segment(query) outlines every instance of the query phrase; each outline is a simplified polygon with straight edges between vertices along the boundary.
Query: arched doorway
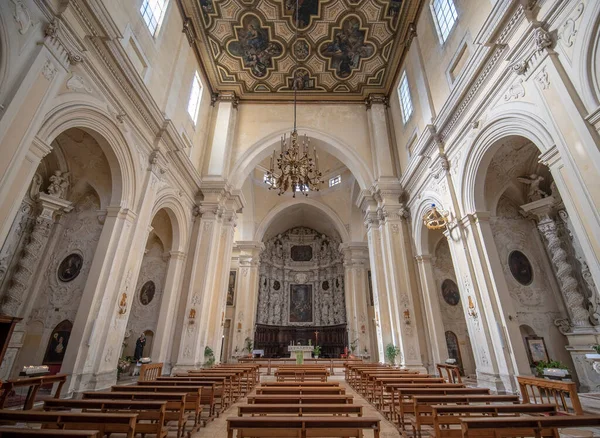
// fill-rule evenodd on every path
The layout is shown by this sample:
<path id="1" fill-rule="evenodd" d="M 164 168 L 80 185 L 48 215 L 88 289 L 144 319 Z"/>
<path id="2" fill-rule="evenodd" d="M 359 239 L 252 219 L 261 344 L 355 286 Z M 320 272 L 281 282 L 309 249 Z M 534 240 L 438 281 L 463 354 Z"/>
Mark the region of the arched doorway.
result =
<path id="1" fill-rule="evenodd" d="M 47 344 L 45 353 L 42 364 L 48 366 L 51 374 L 57 374 L 62 364 L 66 351 L 73 326 L 71 322 L 66 320 L 59 323 L 53 330 Z"/>

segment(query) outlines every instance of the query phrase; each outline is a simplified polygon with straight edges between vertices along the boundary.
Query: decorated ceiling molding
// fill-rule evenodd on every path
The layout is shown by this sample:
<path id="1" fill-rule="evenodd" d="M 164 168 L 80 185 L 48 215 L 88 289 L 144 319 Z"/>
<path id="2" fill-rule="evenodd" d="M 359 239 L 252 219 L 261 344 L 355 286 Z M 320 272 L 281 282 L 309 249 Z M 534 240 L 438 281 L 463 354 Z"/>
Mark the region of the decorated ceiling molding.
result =
<path id="1" fill-rule="evenodd" d="M 287 100 L 292 98 L 295 82 L 299 91 L 299 100 L 364 100 L 370 93 L 388 94 L 412 31 L 411 28 L 423 0 L 300 0 L 297 12 L 295 0 L 178 0 L 185 19 L 185 31 L 196 49 L 214 92 L 234 92 L 242 99 Z M 294 39 L 296 14 L 299 22 L 298 41 Z M 294 75 L 295 64 L 294 55 L 298 60 L 298 69 Z"/>

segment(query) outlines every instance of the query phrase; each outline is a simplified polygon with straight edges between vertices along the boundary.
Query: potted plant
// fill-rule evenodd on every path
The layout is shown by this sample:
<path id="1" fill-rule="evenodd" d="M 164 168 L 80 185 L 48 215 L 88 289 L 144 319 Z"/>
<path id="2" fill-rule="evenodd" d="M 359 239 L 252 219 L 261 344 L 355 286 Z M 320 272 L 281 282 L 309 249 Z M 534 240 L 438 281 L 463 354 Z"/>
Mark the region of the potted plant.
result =
<path id="1" fill-rule="evenodd" d="M 213 366 L 215 362 L 215 358 L 213 350 L 210 347 L 206 346 L 204 350 L 204 356 L 206 360 L 203 364 L 202 366 L 206 368 L 209 368 Z"/>
<path id="2" fill-rule="evenodd" d="M 354 353 L 357 347 L 358 339 L 358 338 L 354 340 L 350 343 L 350 350 L 351 354 L 355 354 Z"/>
<path id="3" fill-rule="evenodd" d="M 542 361 L 538 362 L 535 367 L 537 376 L 542 378 L 546 375 L 555 375 L 561 377 L 565 377 L 569 372 L 568 367 L 559 361 L 553 360 L 548 361 L 550 362 Z"/>
<path id="4" fill-rule="evenodd" d="M 599 361 L 600 359 L 600 344 L 597 344 L 590 347 L 596 352 L 594 353 L 589 353 L 585 355 L 586 357 L 586 359 L 591 359 L 597 361 Z"/>
<path id="5" fill-rule="evenodd" d="M 251 338 L 250 337 L 246 337 L 245 340 L 245 351 L 249 352 L 248 353 L 248 357 L 252 357 L 253 346 L 253 342 Z"/>
<path id="6" fill-rule="evenodd" d="M 315 359 L 318 359 L 321 353 L 321 347 L 317 345 L 313 347 L 313 354 Z"/>
<path id="7" fill-rule="evenodd" d="M 368 352 L 368 350 L 365 346 L 362 357 L 367 359 L 371 357 L 370 356 Z"/>
<path id="8" fill-rule="evenodd" d="M 396 358 L 400 352 L 400 348 L 391 343 L 386 346 L 385 355 L 390 364 L 394 365 L 395 363 Z"/>

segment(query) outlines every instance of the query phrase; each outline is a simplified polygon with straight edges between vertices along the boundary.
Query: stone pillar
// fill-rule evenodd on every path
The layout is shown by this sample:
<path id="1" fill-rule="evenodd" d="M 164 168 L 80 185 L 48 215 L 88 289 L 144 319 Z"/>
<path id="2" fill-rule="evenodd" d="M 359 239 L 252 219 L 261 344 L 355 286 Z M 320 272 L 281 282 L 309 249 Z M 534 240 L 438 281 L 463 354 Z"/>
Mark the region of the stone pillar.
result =
<path id="1" fill-rule="evenodd" d="M 429 339 L 431 348 L 433 364 L 442 363 L 448 358 L 448 354 L 442 316 L 440 306 L 439 296 L 434 277 L 431 256 L 427 255 L 420 255 L 416 256 L 422 291 L 423 292 L 424 312 L 426 320 L 426 327 L 429 332 Z"/>
<path id="2" fill-rule="evenodd" d="M 357 350 L 354 354 L 363 355 L 366 348 L 369 355 L 377 356 L 372 352 L 368 350 L 371 348 L 371 338 L 372 334 L 370 328 L 368 306 L 368 273 L 369 261 L 368 244 L 363 242 L 351 242 L 340 245 L 344 258 L 345 280 L 345 299 L 347 324 L 352 340 L 358 338 Z"/>
<path id="3" fill-rule="evenodd" d="M 61 198 L 43 193 L 38 193 L 36 201 L 36 207 L 40 212 L 35 221 L 34 226 L 22 251 L 22 255 L 12 276 L 10 285 L 2 299 L 2 304 L 0 308 L 0 312 L 7 315 L 23 317 L 25 304 L 30 296 L 32 283 L 38 274 L 38 270 L 41 263 L 40 258 L 44 252 L 57 216 L 72 210 L 72 203 Z M 25 336 L 25 329 L 26 319 L 18 324 L 15 328 L 2 365 L 3 375 L 0 375 L 0 379 L 8 378 Z"/>
<path id="4" fill-rule="evenodd" d="M 62 370 L 68 372 L 72 372 L 68 393 L 86 390 L 106 388 L 116 381 L 116 370 L 137 281 L 152 219 L 152 212 L 160 179 L 165 171 L 166 162 L 158 150 L 152 153 L 139 193 L 140 204 L 137 214 L 129 210 L 110 207 L 100 238 L 77 313 Z"/>
<path id="5" fill-rule="evenodd" d="M 185 253 L 178 251 L 171 251 L 169 261 L 165 282 L 164 291 L 161 303 L 155 336 L 153 342 L 153 362 L 162 362 L 166 365 L 164 371 L 168 372 L 172 366 L 170 362 L 172 342 L 177 314 L 176 313 L 182 285 L 185 260 Z"/>
<path id="6" fill-rule="evenodd" d="M 45 27 L 44 37 L 29 54 L 28 67 L 19 84 L 15 85 L 15 91 L 8 103 L 2 102 L 6 107 L 0 119 L 0 148 L 3 158 L 0 162 L 0 242 L 4 242 L 18 208 L 41 160 L 52 149 L 41 139 L 35 138 L 35 134 L 39 131 L 53 99 L 57 94 L 67 75 L 70 64 L 81 61 L 82 57 L 65 45 L 66 38 L 59 19 Z"/>
<path id="7" fill-rule="evenodd" d="M 225 92 L 218 95 L 218 100 L 214 125 L 212 142 L 208 161 L 207 176 L 204 180 L 213 180 L 217 181 L 227 177 L 230 165 L 231 150 L 237 126 L 237 109 L 239 101 L 234 92 Z"/>
<path id="8" fill-rule="evenodd" d="M 222 327 L 224 315 L 233 241 L 236 213 L 244 204 L 243 197 L 240 192 L 233 193 L 228 185 L 222 182 L 204 182 L 201 187 L 204 200 L 200 203 L 199 210 L 201 215 L 199 227 L 198 239 L 190 255 L 193 259 L 185 313 L 186 319 L 184 323 L 176 369 L 181 370 L 200 367 L 206 359 L 204 355 L 205 347 L 209 347 L 213 350 L 215 358 L 220 358 Z"/>
<path id="9" fill-rule="evenodd" d="M 543 237 L 549 255 L 551 259 L 564 301 L 570 318 L 569 325 L 573 327 L 586 327 L 591 325 L 589 321 L 589 312 L 584 304 L 585 298 L 574 275 L 574 270 L 570 262 L 559 233 L 559 227 L 554 218 L 555 214 L 556 200 L 551 196 L 521 206 L 521 209 L 528 215 L 532 217 L 536 220 L 538 229 Z M 566 328 L 569 332 L 571 327 L 563 327 L 563 331 Z"/>
<path id="10" fill-rule="evenodd" d="M 245 339 L 248 337 L 254 341 L 255 322 L 257 311 L 259 278 L 260 258 L 260 254 L 264 249 L 264 244 L 261 242 L 249 241 L 237 241 L 236 245 L 240 252 L 239 259 L 239 271 L 237 290 L 235 298 L 235 309 L 236 313 L 233 319 L 233 340 L 232 351 L 237 347 L 240 352 L 245 348 Z"/>

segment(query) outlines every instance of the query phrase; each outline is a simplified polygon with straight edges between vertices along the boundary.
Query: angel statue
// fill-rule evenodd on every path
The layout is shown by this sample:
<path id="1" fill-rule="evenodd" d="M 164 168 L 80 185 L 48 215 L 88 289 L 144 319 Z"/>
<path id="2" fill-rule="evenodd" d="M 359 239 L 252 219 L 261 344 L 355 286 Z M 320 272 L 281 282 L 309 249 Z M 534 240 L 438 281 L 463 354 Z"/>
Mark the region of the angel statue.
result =
<path id="1" fill-rule="evenodd" d="M 53 175 L 49 177 L 50 183 L 47 189 L 47 193 L 56 197 L 64 199 L 66 198 L 67 191 L 69 184 L 68 177 L 69 179 L 69 172 L 61 172 L 60 170 L 56 170 Z"/>
<path id="2" fill-rule="evenodd" d="M 529 185 L 527 196 L 528 202 L 538 201 L 539 200 L 548 197 L 548 194 L 542 190 L 539 187 L 544 178 L 536 174 L 532 174 L 524 177 L 518 177 L 517 180 L 522 183 Z"/>

